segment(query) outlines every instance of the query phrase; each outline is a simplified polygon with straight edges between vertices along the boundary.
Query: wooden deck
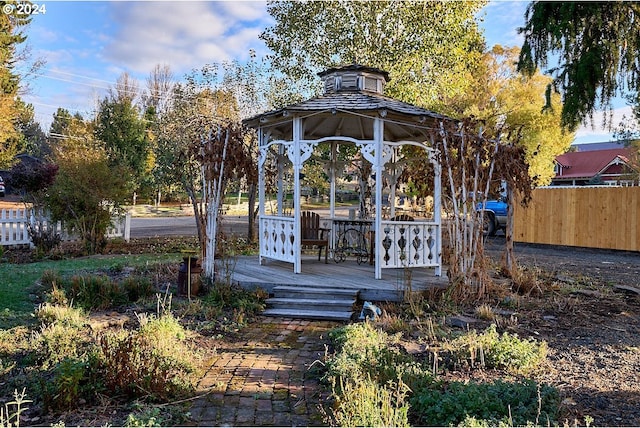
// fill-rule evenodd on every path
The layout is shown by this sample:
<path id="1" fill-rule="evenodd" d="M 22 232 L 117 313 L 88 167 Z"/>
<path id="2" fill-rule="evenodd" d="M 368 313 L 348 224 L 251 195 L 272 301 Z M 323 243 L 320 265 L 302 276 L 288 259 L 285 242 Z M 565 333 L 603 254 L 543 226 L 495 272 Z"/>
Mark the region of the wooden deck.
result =
<path id="1" fill-rule="evenodd" d="M 323 256 L 321 261 L 317 261 L 317 254 L 313 255 L 303 255 L 302 273 L 294 274 L 292 264 L 273 260 L 265 259 L 264 264 L 260 266 L 258 256 L 239 256 L 232 270 L 232 280 L 246 288 L 252 288 L 259 287 L 271 292 L 275 286 L 283 285 L 303 287 L 308 286 L 350 289 L 359 289 L 361 300 L 380 301 L 401 301 L 410 276 L 411 288 L 415 291 L 436 287 L 445 287 L 448 282 L 445 271 L 441 277 L 435 276 L 434 268 L 415 268 L 410 270 L 400 269 L 383 269 L 383 278 L 379 280 L 374 279 L 374 266 L 364 263 L 359 265 L 353 258 L 349 258 L 343 262 L 337 263 L 331 260 L 325 265 Z M 225 276 L 224 267 L 219 273 Z"/>

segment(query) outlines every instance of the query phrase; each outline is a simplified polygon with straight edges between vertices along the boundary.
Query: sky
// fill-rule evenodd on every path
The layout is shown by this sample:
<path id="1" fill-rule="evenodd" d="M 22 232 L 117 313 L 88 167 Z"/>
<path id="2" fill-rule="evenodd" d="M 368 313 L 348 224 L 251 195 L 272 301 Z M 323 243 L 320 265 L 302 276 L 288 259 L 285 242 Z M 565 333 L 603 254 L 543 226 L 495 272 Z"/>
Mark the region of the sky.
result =
<path id="1" fill-rule="evenodd" d="M 176 77 L 180 77 L 206 64 L 235 60 L 242 62 L 248 58 L 250 50 L 255 50 L 259 57 L 267 53 L 267 48 L 258 36 L 265 28 L 273 23 L 266 10 L 266 1 L 199 1 L 193 2 L 171 1 L 67 1 L 31 0 L 42 9 L 25 31 L 32 59 L 43 59 L 46 65 L 26 79 L 30 90 L 22 99 L 34 105 L 37 120 L 46 132 L 58 106 L 90 118 L 94 113 L 96 104 L 115 83 L 118 77 L 125 71 L 139 80 L 141 89 L 150 71 L 158 64 L 168 64 Z M 522 38 L 516 29 L 524 24 L 524 15 L 528 1 L 491 1 L 480 13 L 487 45 L 521 46 Z M 592 142 L 607 141 L 611 138 L 607 131 L 589 126 L 580 128 L 576 135 L 576 142 Z"/>

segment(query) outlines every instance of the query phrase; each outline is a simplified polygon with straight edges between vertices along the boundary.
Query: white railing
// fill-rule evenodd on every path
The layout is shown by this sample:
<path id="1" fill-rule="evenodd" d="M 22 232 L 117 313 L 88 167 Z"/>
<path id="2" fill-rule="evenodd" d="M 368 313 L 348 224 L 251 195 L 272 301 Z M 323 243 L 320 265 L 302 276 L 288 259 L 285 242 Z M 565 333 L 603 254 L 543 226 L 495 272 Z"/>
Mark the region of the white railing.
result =
<path id="1" fill-rule="evenodd" d="M 409 221 L 382 221 L 382 232 L 376 235 L 375 250 L 380 252 L 381 268 L 428 267 L 440 267 L 440 258 L 438 254 L 440 246 L 438 241 L 440 234 L 438 233 L 439 225 L 433 222 Z"/>
<path id="2" fill-rule="evenodd" d="M 260 256 L 291 263 L 295 263 L 295 229 L 294 218 L 290 217 L 268 216 L 260 216 L 259 224 L 260 248 Z"/>
<path id="3" fill-rule="evenodd" d="M 28 223 L 49 229 L 54 228 L 64 241 L 71 241 L 79 239 L 73 233 L 69 235 L 60 222 L 54 223 L 49 220 L 47 216 L 40 215 L 36 222 L 36 215 L 29 209 L 2 209 L 0 212 L 0 246 L 25 245 L 32 245 L 28 232 Z M 121 237 L 128 242 L 130 238 L 131 214 L 128 212 L 125 216 L 112 218 L 112 226 L 107 229 L 106 236 L 109 238 Z"/>

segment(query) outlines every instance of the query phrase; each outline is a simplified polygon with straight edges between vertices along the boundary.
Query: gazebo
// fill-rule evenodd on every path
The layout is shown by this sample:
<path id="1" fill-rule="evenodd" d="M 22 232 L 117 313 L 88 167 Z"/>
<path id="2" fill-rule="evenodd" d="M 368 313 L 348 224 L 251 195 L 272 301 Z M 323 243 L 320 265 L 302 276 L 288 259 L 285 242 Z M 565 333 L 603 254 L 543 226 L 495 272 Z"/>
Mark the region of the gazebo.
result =
<path id="1" fill-rule="evenodd" d="M 302 247 L 301 170 L 320 144 L 330 147 L 325 169 L 330 182 L 329 217 L 322 220 L 322 224 L 329 234 L 329 251 L 336 262 L 343 261 L 345 254 L 356 254 L 360 263 L 368 259 L 375 267 L 375 279 L 382 278 L 382 269 L 427 267 L 435 269 L 435 276 L 440 276 L 442 266 L 440 165 L 431 138 L 439 122 L 450 119 L 442 115 L 382 95 L 385 84 L 389 81 L 388 72 L 358 64 L 329 69 L 320 73 L 324 88 L 323 95 L 249 118 L 244 123 L 258 131 L 259 145 L 259 252 L 261 265 L 268 258 L 292 263 L 294 273 L 302 273 Z M 424 159 L 432 165 L 434 172 L 432 216 L 423 220 L 405 216 L 396 216 L 395 191 L 404 146 L 414 146 L 424 150 Z M 372 215 L 367 218 L 339 218 L 335 217 L 337 181 L 342 164 L 337 157 L 339 144 L 354 145 L 358 150 L 358 156 L 370 163 L 372 186 Z M 276 208 L 267 214 L 267 174 L 276 175 Z M 286 182 L 292 184 L 293 204 L 291 212 L 287 212 Z"/>

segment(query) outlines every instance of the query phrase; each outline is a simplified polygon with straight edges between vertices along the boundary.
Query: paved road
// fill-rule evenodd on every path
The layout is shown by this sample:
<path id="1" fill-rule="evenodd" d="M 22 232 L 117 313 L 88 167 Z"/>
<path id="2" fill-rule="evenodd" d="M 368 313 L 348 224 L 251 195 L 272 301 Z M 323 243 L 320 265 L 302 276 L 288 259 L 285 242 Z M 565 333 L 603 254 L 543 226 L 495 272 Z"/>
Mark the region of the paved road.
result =
<path id="1" fill-rule="evenodd" d="M 183 236 L 194 235 L 197 233 L 195 219 L 193 216 L 181 216 L 177 217 L 162 217 L 146 218 L 136 217 L 132 218 L 130 233 L 131 238 L 155 237 L 160 236 Z M 224 216 L 222 226 L 224 231 L 228 233 L 246 234 L 247 228 L 247 216 Z"/>

